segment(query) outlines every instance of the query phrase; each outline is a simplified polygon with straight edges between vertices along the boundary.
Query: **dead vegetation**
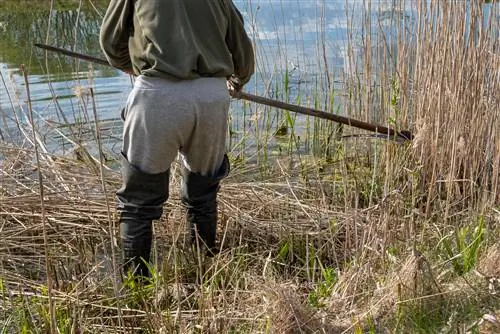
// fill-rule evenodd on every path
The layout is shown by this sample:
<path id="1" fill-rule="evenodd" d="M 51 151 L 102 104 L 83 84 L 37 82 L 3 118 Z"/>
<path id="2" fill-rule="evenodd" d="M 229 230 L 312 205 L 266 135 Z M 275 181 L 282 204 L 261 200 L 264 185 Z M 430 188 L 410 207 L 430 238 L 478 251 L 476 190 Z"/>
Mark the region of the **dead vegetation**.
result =
<path id="1" fill-rule="evenodd" d="M 358 140 L 336 142 L 333 157 L 305 157 L 295 153 L 259 164 L 233 159 L 233 171 L 223 184 L 219 202 L 221 254 L 211 260 L 203 259 L 186 244 L 186 228 L 178 194 L 178 173 L 174 165 L 170 195 L 162 220 L 155 224 L 154 277 L 152 284 L 137 288 L 119 278 L 116 219 L 112 203 L 121 178 L 116 170 L 104 167 L 113 160 L 104 161 L 77 145 L 74 156 L 53 155 L 42 149 L 37 163 L 33 145 L 28 139 L 21 146 L 0 142 L 0 323 L 8 332 L 21 329 L 70 333 L 88 332 L 223 333 L 390 333 L 394 332 L 449 333 L 494 333 L 499 327 L 499 252 L 500 200 L 499 196 L 500 136 L 498 53 L 498 25 L 492 10 L 486 24 L 477 26 L 484 16 L 480 2 L 473 2 L 467 10 L 465 2 L 434 3 L 429 7 L 418 1 L 415 31 L 402 29 L 397 45 L 385 45 L 380 54 L 366 54 L 363 73 L 354 81 L 345 80 L 353 99 L 345 105 L 347 112 L 357 111 L 368 120 L 374 107 L 402 128 L 415 127 L 416 137 L 412 145 Z M 396 68 L 374 66 L 374 58 L 397 57 Z M 383 43 L 365 35 L 364 46 Z M 465 38 L 464 31 L 478 30 L 475 40 Z M 455 20 L 469 10 L 470 20 Z M 416 32 L 416 40 L 404 35 Z M 387 52 L 393 46 L 400 52 Z"/>

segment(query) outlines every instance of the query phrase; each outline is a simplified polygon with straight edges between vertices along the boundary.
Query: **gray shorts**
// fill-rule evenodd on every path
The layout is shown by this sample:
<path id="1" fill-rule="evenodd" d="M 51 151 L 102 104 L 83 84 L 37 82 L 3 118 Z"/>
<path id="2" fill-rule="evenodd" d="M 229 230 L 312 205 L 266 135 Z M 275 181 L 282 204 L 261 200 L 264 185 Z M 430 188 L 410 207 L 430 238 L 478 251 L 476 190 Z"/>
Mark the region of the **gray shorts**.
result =
<path id="1" fill-rule="evenodd" d="M 130 163 L 146 173 L 154 174 L 166 171 L 180 152 L 184 164 L 189 171 L 206 176 L 210 176 L 217 172 L 222 163 L 226 149 L 226 143 L 228 112 L 230 100 L 225 78 L 201 78 L 193 80 L 171 81 L 160 78 L 140 76 L 135 79 L 134 87 L 129 96 L 122 117 L 124 121 L 123 140 L 122 150 Z"/>

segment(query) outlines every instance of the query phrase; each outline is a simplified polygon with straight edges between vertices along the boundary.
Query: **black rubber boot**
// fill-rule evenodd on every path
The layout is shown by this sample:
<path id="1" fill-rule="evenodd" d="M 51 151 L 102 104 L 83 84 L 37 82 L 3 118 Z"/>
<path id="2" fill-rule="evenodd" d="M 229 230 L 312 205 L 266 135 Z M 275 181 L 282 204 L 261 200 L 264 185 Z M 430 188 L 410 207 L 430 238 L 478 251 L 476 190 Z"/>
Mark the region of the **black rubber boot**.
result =
<path id="1" fill-rule="evenodd" d="M 139 277 L 150 278 L 149 266 L 152 238 L 152 221 L 141 221 L 129 220 L 120 222 L 120 230 L 123 254 L 123 273 L 126 277 L 131 273 L 135 278 Z"/>
<path id="2" fill-rule="evenodd" d="M 230 169 L 228 157 L 224 156 L 223 162 L 215 176 L 203 176 L 197 173 L 193 173 L 184 168 L 182 170 L 182 181 L 181 196 L 182 204 L 187 208 L 187 219 L 190 227 L 191 235 L 191 239 L 194 245 L 206 246 L 207 251 L 207 255 L 213 255 L 216 251 L 217 206 L 217 195 L 219 188 L 220 181 L 228 175 Z"/>
<path id="3" fill-rule="evenodd" d="M 130 271 L 137 277 L 149 277 L 150 275 L 148 267 L 150 256 L 152 237 L 152 221 L 161 217 L 163 205 L 168 198 L 169 176 L 169 170 L 156 174 L 151 174 L 145 173 L 129 163 L 123 155 L 121 169 L 123 181 L 122 187 L 116 192 L 117 204 L 117 210 L 120 215 L 120 231 L 123 250 L 123 269 L 126 276 Z"/>

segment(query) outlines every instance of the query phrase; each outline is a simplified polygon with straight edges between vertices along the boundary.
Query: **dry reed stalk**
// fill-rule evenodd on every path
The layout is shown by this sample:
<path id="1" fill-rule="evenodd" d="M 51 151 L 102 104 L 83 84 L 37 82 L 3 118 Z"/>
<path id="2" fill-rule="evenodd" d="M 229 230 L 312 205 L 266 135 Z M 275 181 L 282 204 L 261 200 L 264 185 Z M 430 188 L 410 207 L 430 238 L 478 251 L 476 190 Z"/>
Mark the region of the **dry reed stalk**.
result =
<path id="1" fill-rule="evenodd" d="M 116 241 L 115 236 L 116 227 L 112 218 L 111 206 L 107 196 L 105 196 L 105 200 L 108 223 L 108 229 L 110 238 L 111 250 L 111 269 L 113 277 L 115 295 L 119 301 L 119 270 L 115 260 L 116 259 L 115 248 Z M 99 161 L 100 179 L 103 192 L 106 194 L 107 190 L 104 171 L 104 162 L 102 146 L 100 134 L 99 122 L 93 87 L 89 88 L 90 92 L 90 96 L 92 103 L 92 108 L 95 124 L 95 134 L 99 151 Z M 121 328 L 122 322 L 122 315 L 120 302 L 117 303 L 118 320 L 118 324 Z"/>
<path id="2" fill-rule="evenodd" d="M 102 265 L 99 259 L 105 247 L 109 247 L 109 232 L 106 228 L 109 211 L 105 204 L 107 200 L 111 200 L 112 194 L 104 194 L 100 179 L 92 170 L 78 162 L 59 157 L 52 162 L 48 160 L 42 161 L 39 168 L 46 181 L 43 185 L 47 220 L 51 222 L 51 228 L 47 230 L 48 246 L 54 255 L 53 267 L 48 270 L 54 274 L 54 294 L 65 293 L 69 301 L 75 297 L 84 305 L 99 305 L 105 297 L 95 296 L 108 280 L 98 283 L 109 268 L 99 269 Z M 43 251 L 43 241 L 38 236 L 42 229 L 38 191 L 32 187 L 38 185 L 31 172 L 33 166 L 29 152 L 25 155 L 19 153 L 25 150 L 12 148 L 7 156 L 7 165 L 11 165 L 12 169 L 4 169 L 4 184 L 1 202 L 3 226 L 2 237 L 5 247 L 0 247 L 3 260 L 10 259 L 3 264 L 2 275 L 9 287 L 23 275 L 27 277 L 46 271 L 40 267 Z M 306 221 L 318 214 L 309 211 L 314 208 L 309 204 L 305 205 L 296 199 L 283 199 L 276 202 L 276 211 L 282 203 L 291 202 L 302 207 L 306 225 L 288 226 L 298 232 L 302 226 L 306 229 L 315 228 L 314 220 Z M 229 193 L 248 194 L 243 197 L 252 198 L 257 194 L 261 199 L 278 194 L 273 191 L 266 195 L 268 185 L 256 186 L 252 189 L 252 185 L 248 183 L 248 189 L 228 186 Z M 257 222 L 271 212 L 256 208 L 249 211 L 256 216 L 251 219 L 248 231 L 254 226 L 258 235 L 263 228 Z M 106 174 L 106 181 L 114 190 L 118 182 L 118 174 Z M 222 210 L 231 215 L 231 206 L 242 212 L 247 208 L 232 204 L 228 207 L 222 203 Z M 80 282 L 77 289 L 70 292 L 64 292 L 75 278 Z M 36 290 L 40 283 L 37 279 L 25 281 L 25 285 Z M 182 216 L 174 211 L 175 216 L 171 218 L 180 229 L 184 228 L 178 222 Z M 287 219 L 292 219 L 287 210 L 288 204 L 281 216 Z M 19 179 L 25 185 L 21 188 L 17 186 Z M 280 233 L 280 228 L 270 230 L 274 233 Z M 176 200 L 175 190 L 171 202 Z M 175 188 L 178 184 L 174 182 L 171 187 Z M 233 244 L 239 240 L 228 240 Z M 11 163 L 10 156 L 16 161 Z M 239 201 L 238 197 L 230 201 Z M 35 275 L 43 279 L 44 275 Z M 66 186 L 61 188 L 61 182 Z M 176 230 L 169 230 L 171 234 Z"/>
<path id="3" fill-rule="evenodd" d="M 430 213 L 434 202 L 440 198 L 446 201 L 446 212 L 467 206 L 483 211 L 487 206 L 499 202 L 498 173 L 500 137 L 498 133 L 500 126 L 499 101 L 500 83 L 498 71 L 500 65 L 498 41 L 493 37 L 499 28 L 498 20 L 494 19 L 494 8 L 489 17 L 485 17 L 483 2 L 433 2 L 429 7 L 425 1 L 419 1 L 417 16 L 419 24 L 416 41 L 405 44 L 408 53 L 415 62 L 413 69 L 408 67 L 407 63 L 401 61 L 400 73 L 412 73 L 404 85 L 411 88 L 404 98 L 407 106 L 411 108 L 407 113 L 413 112 L 418 132 L 414 145 L 414 151 L 422 170 L 422 192 L 427 192 L 426 212 Z"/>
<path id="4" fill-rule="evenodd" d="M 43 178 L 40 167 L 40 157 L 38 141 L 33 115 L 33 110 L 31 102 L 31 96 L 29 86 L 28 74 L 26 69 L 23 64 L 20 69 L 23 74 L 26 91 L 26 94 L 28 106 L 28 113 L 30 122 L 35 154 L 36 164 L 38 171 L 37 175 L 39 184 L 40 208 L 41 208 L 40 212 L 42 223 L 43 246 L 44 250 L 45 271 L 47 283 L 47 291 L 49 304 L 50 320 L 50 333 L 56 333 L 56 321 L 54 305 L 52 298 L 52 290 L 53 286 L 52 281 L 52 276 L 49 271 L 51 264 L 51 257 L 48 246 L 47 227 L 44 193 Z"/>
<path id="5" fill-rule="evenodd" d="M 51 297 L 57 311 L 72 314 L 74 330 L 118 332 L 129 330 L 229 332 L 243 328 L 249 332 L 265 332 L 269 316 L 276 332 L 356 330 L 374 319 L 391 324 L 399 305 L 438 305 L 445 311 L 455 305 L 439 290 L 450 273 L 440 265 L 430 268 L 415 251 L 420 247 L 438 252 L 441 233 L 428 230 L 429 222 L 419 209 L 424 195 L 428 194 L 429 212 L 437 216 L 436 229 L 445 230 L 474 216 L 474 211 L 489 206 L 498 196 L 498 170 L 500 162 L 498 131 L 498 77 L 490 69 L 498 67 L 498 43 L 487 37 L 499 24 L 491 21 L 478 33 L 475 46 L 463 37 L 467 26 L 477 25 L 481 10 L 474 2 L 470 21 L 453 19 L 467 14 L 462 3 L 434 3 L 428 7 L 419 1 L 417 39 L 409 38 L 402 26 L 398 32 L 397 53 L 392 46 L 379 48 L 383 41 L 370 34 L 361 38 L 369 50 L 360 61 L 349 44 L 348 52 L 364 71 L 353 80 L 353 100 L 347 102 L 350 112 L 359 111 L 365 117 L 395 118 L 402 127 L 415 121 L 419 132 L 413 148 L 386 143 L 368 145 L 360 140 L 341 147 L 339 161 L 323 171 L 316 159 L 311 164 L 302 157 L 298 165 L 266 162 L 265 178 L 256 180 L 261 166 L 238 167 L 224 183 L 220 196 L 221 225 L 218 234 L 223 243 L 222 252 L 214 261 L 202 266 L 185 245 L 187 230 L 179 203 L 179 179 L 174 165 L 171 197 L 166 205 L 164 218 L 155 225 L 155 246 L 159 275 L 153 293 L 138 296 L 131 291 L 122 290 L 119 301 L 111 290 L 116 282 L 108 275 L 115 268 L 113 255 L 108 256 L 114 233 L 110 205 L 120 181 L 117 171 L 104 170 L 102 157 L 79 160 L 44 153 L 45 160 L 33 161 L 35 140 L 28 148 L 1 144 L 2 156 L 0 207 L 0 282 L 6 292 L 1 291 L 0 318 L 27 305 L 34 323 L 44 317 L 36 311 L 36 303 L 46 303 L 47 274 L 53 278 Z M 314 310 L 307 304 L 309 296 L 325 283 L 322 268 L 335 269 L 339 277 L 321 299 L 327 306 Z M 496 251 L 488 251 L 479 268 L 487 274 L 498 257 Z M 466 298 L 478 292 L 458 288 L 455 281 L 447 283 L 458 298 Z M 397 81 L 400 91 L 394 104 L 390 103 L 392 81 Z M 50 269 L 44 267 L 47 248 L 52 258 Z M 438 217 L 446 212 L 449 217 L 457 211 L 456 215 L 447 222 Z M 364 16 L 365 25 L 372 25 L 369 16 Z M 95 141 L 100 141 L 97 121 Z M 485 186 L 479 190 L 474 188 L 474 182 Z M 81 91 L 79 103 L 86 105 Z M 37 179 L 38 172 L 44 176 L 43 182 Z M 437 202 L 438 193 L 445 203 Z M 397 59 L 395 69 L 389 65 Z"/>
<path id="6" fill-rule="evenodd" d="M 269 251 L 277 248 L 284 239 L 297 243 L 297 256 L 301 253 L 300 245 L 315 245 L 317 259 L 325 264 L 340 265 L 343 261 L 342 253 L 349 248 L 341 246 L 346 238 L 352 238 L 352 245 L 356 236 L 345 234 L 345 227 L 353 223 L 365 224 L 371 219 L 361 219 L 362 214 L 356 213 L 357 220 L 352 220 L 353 214 L 325 208 L 319 191 L 306 187 L 294 181 L 275 181 L 244 183 L 230 178 L 224 183 L 220 198 L 221 217 L 223 221 L 219 235 L 225 234 L 226 253 L 221 255 L 216 272 L 233 266 L 237 258 L 235 254 L 241 249 L 252 259 L 230 283 L 244 286 L 244 291 L 218 290 L 211 292 L 221 295 L 224 307 L 224 314 L 213 315 L 207 314 L 200 319 L 217 318 L 218 323 L 233 317 L 235 322 L 255 312 L 262 312 L 261 305 L 254 300 L 261 286 L 252 276 L 259 275 L 269 256 Z M 102 177 L 95 173 L 94 168 L 72 159 L 61 157 L 56 159 L 42 161 L 39 169 L 44 175 L 45 204 L 47 220 L 51 222 L 51 227 L 47 231 L 48 243 L 53 255 L 53 267 L 49 270 L 54 276 L 54 293 L 58 304 L 73 301 L 79 301 L 75 307 L 81 314 L 78 320 L 83 324 L 96 324 L 95 312 L 110 299 L 105 292 L 107 286 L 112 286 L 113 282 L 106 277 L 111 266 L 105 264 L 108 260 L 102 256 L 110 246 L 108 241 L 112 232 L 107 227 L 109 209 L 105 202 L 112 199 L 112 193 L 119 183 L 118 173 L 105 174 L 105 183 L 110 186 L 108 195 L 103 191 Z M 14 287 L 16 281 L 23 281 L 24 291 L 37 291 L 44 276 L 32 274 L 45 272 L 40 266 L 43 252 L 43 241 L 38 236 L 42 230 L 38 192 L 32 188 L 38 184 L 32 174 L 33 163 L 28 152 L 22 149 L 10 148 L 6 155 L 6 163 L 13 168 L 3 170 L 4 190 L 1 200 L 3 226 L 2 233 L 5 247 L 0 247 L 0 253 L 4 260 L 1 273 L 10 289 Z M 156 230 L 158 241 L 167 240 L 167 248 L 172 249 L 181 234 L 186 235 L 185 225 L 179 223 L 183 220 L 183 214 L 178 208 L 178 177 L 174 176 L 172 184 L 172 196 L 166 206 L 167 221 L 162 221 Z M 304 265 L 299 262 L 290 265 L 275 259 L 273 254 L 268 272 L 275 275 L 285 268 L 290 268 L 290 274 L 280 277 L 281 284 L 304 272 Z M 185 312 L 186 301 L 178 300 L 179 309 L 175 316 L 189 322 L 192 317 Z M 172 251 L 159 259 L 168 263 L 175 259 Z M 334 217 L 338 221 L 336 229 L 330 231 L 330 220 Z M 175 279 L 181 286 L 187 284 L 177 272 Z M 101 321 L 119 321 L 110 315 Z M 118 310 L 117 304 L 113 303 L 112 310 Z M 374 212 L 366 211 L 370 216 L 374 218 Z M 20 179 L 24 187 L 17 187 Z M 359 231 L 367 229 L 360 225 Z"/>

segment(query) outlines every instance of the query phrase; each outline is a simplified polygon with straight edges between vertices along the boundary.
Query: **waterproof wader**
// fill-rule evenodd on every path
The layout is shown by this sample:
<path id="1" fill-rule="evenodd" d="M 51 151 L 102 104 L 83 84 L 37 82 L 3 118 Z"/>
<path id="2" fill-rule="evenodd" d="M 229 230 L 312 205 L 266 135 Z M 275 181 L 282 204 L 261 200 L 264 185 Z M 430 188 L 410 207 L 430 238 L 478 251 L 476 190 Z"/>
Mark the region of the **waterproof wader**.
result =
<path id="1" fill-rule="evenodd" d="M 123 156 L 122 163 L 122 176 L 125 184 L 117 191 L 117 210 L 120 214 L 120 225 L 123 253 L 124 275 L 131 273 L 135 276 L 150 277 L 149 266 L 152 238 L 152 221 L 161 217 L 163 204 L 168 200 L 169 171 L 156 174 L 145 173 L 129 163 Z M 204 176 L 198 173 L 191 172 L 186 168 L 182 167 L 182 186 L 181 190 L 182 204 L 187 208 L 187 219 L 189 226 L 193 245 L 207 249 L 207 255 L 212 256 L 216 252 L 217 206 L 217 194 L 220 187 L 220 181 L 228 175 L 230 169 L 229 160 L 225 154 L 221 167 L 215 176 Z"/>
<path id="2" fill-rule="evenodd" d="M 117 202 L 117 210 L 120 215 L 120 230 L 123 253 L 123 269 L 126 276 L 130 271 L 136 276 L 150 277 L 148 267 L 149 263 L 152 239 L 152 221 L 161 217 L 163 205 L 168 198 L 169 176 L 169 171 L 156 174 L 148 174 L 143 172 L 129 163 L 125 157 L 122 157 L 122 168 L 123 186 L 116 192 Z"/>
<path id="3" fill-rule="evenodd" d="M 182 181 L 181 196 L 182 204 L 187 208 L 187 219 L 190 230 L 192 243 L 198 247 L 205 247 L 209 256 L 214 255 L 217 251 L 215 247 L 217 222 L 217 194 L 220 186 L 220 181 L 228 175 L 230 168 L 229 161 L 226 154 L 224 156 L 223 162 L 217 173 L 213 176 L 202 176 L 201 174 L 190 172 L 186 167 L 182 168 Z"/>

